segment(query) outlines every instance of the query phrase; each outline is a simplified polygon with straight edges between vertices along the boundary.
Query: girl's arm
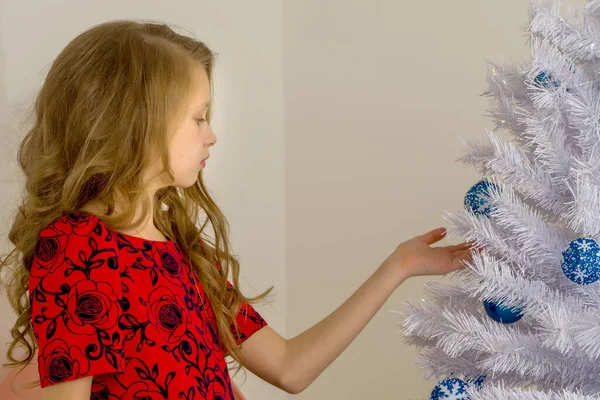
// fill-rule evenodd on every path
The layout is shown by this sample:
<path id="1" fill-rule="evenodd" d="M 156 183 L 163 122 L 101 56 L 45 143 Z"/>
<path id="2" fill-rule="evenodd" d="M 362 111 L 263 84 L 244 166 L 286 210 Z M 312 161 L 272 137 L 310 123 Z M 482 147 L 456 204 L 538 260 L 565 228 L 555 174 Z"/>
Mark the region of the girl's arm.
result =
<path id="1" fill-rule="evenodd" d="M 234 396 L 234 400 L 246 400 L 246 399 L 236 384 L 233 381 L 231 382 Z"/>
<path id="2" fill-rule="evenodd" d="M 443 238 L 445 231 L 440 228 L 423 235 L 419 236 L 401 244 L 361 286 L 336 310 L 317 324 L 292 339 L 286 340 L 268 326 L 255 333 L 242 344 L 242 357 L 247 368 L 257 376 L 289 393 L 296 394 L 301 392 L 313 382 L 342 352 L 358 335 L 399 285 L 411 276 L 422 275 L 440 275 L 464 267 L 463 263 L 470 260 L 471 244 L 463 243 L 454 246 L 428 247 Z"/>
<path id="3" fill-rule="evenodd" d="M 87 400 L 91 398 L 91 389 L 93 378 L 93 376 L 89 376 L 85 377 L 54 384 L 47 386 L 42 389 L 42 398 L 45 400 Z"/>

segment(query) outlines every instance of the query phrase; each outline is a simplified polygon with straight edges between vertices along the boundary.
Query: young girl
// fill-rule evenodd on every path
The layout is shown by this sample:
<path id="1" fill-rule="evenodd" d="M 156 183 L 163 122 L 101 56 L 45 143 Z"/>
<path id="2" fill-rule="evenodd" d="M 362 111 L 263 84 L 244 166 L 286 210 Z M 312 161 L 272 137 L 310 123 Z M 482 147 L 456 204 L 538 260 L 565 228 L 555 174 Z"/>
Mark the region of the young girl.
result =
<path id="1" fill-rule="evenodd" d="M 13 265 L 11 278 L 5 283 L 11 304 L 19 317 L 11 331 L 14 339 L 8 351 L 9 366 L 26 365 L 36 356 L 44 399 L 234 399 L 226 357 L 288 393 L 299 393 L 309 386 L 349 345 L 399 285 L 413 275 L 445 274 L 460 268 L 471 259 L 471 243 L 430 248 L 446 234 L 442 227 L 400 244 L 355 293 L 328 317 L 293 339 L 285 339 L 267 325 L 251 304 L 263 299 L 269 291 L 251 299 L 239 291 L 239 262 L 229 252 L 227 221 L 205 189 L 202 172 L 216 138 L 210 126 L 214 54 L 201 42 L 177 33 L 164 24 L 115 21 L 93 27 L 70 42 L 53 63 L 35 103 L 33 124 L 19 149 L 19 162 L 26 175 L 27 195 L 19 208 L 9 236 L 15 248 L 0 266 Z M 21 345 L 27 352 L 24 360 L 15 359 L 13 352 Z M 209 221 L 214 232 L 214 242 L 205 231 Z M 200 209 L 207 217 L 197 228 Z"/>

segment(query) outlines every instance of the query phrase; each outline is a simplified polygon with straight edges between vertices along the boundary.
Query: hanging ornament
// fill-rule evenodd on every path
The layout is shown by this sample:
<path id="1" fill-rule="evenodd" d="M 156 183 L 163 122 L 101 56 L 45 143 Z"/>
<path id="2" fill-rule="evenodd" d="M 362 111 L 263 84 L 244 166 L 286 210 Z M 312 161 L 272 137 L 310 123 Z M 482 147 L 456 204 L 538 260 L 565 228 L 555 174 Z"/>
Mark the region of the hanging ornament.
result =
<path id="1" fill-rule="evenodd" d="M 600 246 L 594 239 L 588 238 L 579 238 L 570 242 L 568 248 L 562 253 L 563 259 L 561 267 L 567 278 L 576 283 L 583 285 L 594 283 L 600 279 Z"/>
<path id="2" fill-rule="evenodd" d="M 494 206 L 491 203 L 490 188 L 494 188 L 497 192 L 499 190 L 498 186 L 486 180 L 481 180 L 468 190 L 464 200 L 464 205 L 467 210 L 475 215 L 484 215 L 489 217 L 489 214 L 494 210 Z"/>
<path id="3" fill-rule="evenodd" d="M 457 378 L 449 378 L 440 382 L 434 389 L 431 393 L 430 400 L 440 400 L 444 399 L 446 400 L 450 399 L 455 400 L 470 400 L 466 389 L 469 385 L 464 381 Z"/>
<path id="4" fill-rule="evenodd" d="M 482 375 L 475 378 L 468 380 L 468 384 L 474 386 L 477 390 L 481 390 L 483 387 L 483 383 L 486 377 L 485 375 Z"/>
<path id="5" fill-rule="evenodd" d="M 489 301 L 484 301 L 484 307 L 488 315 L 494 320 L 498 322 L 506 324 L 513 323 L 519 320 L 523 317 L 523 309 L 519 307 L 506 307 L 493 303 Z"/>
<path id="6" fill-rule="evenodd" d="M 544 71 L 542 71 L 535 77 L 534 81 L 536 85 L 537 86 L 541 88 L 541 87 L 548 88 L 552 86 L 556 87 L 560 87 L 560 82 L 558 80 L 554 79 L 552 75 L 549 74 Z"/>

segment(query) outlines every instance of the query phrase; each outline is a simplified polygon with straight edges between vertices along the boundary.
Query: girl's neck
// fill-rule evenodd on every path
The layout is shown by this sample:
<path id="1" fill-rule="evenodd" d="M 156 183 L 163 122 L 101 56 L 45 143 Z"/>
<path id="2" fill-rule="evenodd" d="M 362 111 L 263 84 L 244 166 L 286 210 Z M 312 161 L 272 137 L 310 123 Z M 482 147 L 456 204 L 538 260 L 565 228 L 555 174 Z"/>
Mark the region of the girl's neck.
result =
<path id="1" fill-rule="evenodd" d="M 127 235 L 139 237 L 149 240 L 158 241 L 166 241 L 169 239 L 154 225 L 153 220 L 147 221 L 137 228 L 126 229 L 122 229 L 118 231 Z M 82 211 L 101 216 L 103 215 L 108 207 L 90 202 L 81 207 Z M 134 216 L 134 220 L 140 216 L 138 215 Z M 119 212 L 115 209 L 115 213 Z M 153 213 L 149 214 L 153 216 Z"/>

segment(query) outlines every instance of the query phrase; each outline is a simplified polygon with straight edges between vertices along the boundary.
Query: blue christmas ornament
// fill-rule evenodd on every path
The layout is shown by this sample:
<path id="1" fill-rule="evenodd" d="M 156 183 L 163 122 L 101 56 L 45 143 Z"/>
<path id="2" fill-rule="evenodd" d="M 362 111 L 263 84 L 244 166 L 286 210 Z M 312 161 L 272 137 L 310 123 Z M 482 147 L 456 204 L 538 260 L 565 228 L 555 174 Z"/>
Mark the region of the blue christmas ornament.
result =
<path id="1" fill-rule="evenodd" d="M 594 239 L 588 238 L 579 238 L 570 242 L 568 248 L 562 253 L 563 259 L 561 267 L 565 275 L 573 282 L 583 285 L 594 283 L 600 279 L 600 246 Z"/>
<path id="2" fill-rule="evenodd" d="M 474 386 L 477 390 L 481 390 L 483 387 L 483 383 L 486 377 L 485 375 L 482 375 L 470 380 L 468 380 L 468 384 Z"/>
<path id="3" fill-rule="evenodd" d="M 484 307 L 488 315 L 494 320 L 498 322 L 506 324 L 513 323 L 519 320 L 523 317 L 523 312 L 522 308 L 516 307 L 515 308 L 505 307 L 488 301 L 484 301 Z"/>
<path id="4" fill-rule="evenodd" d="M 462 380 L 457 378 L 449 378 L 440 382 L 434 389 L 431 393 L 430 400 L 450 399 L 453 400 L 470 400 L 466 390 L 468 384 Z"/>
<path id="5" fill-rule="evenodd" d="M 499 192 L 498 186 L 486 180 L 481 180 L 468 190 L 464 200 L 464 205 L 467 210 L 475 215 L 484 215 L 489 217 L 489 215 L 495 208 L 491 203 L 491 199 L 489 190 L 492 188 Z"/>
<path id="6" fill-rule="evenodd" d="M 551 86 L 557 87 L 561 84 L 549 74 L 543 71 L 536 76 L 534 80 L 535 84 L 539 87 L 549 88 Z"/>

